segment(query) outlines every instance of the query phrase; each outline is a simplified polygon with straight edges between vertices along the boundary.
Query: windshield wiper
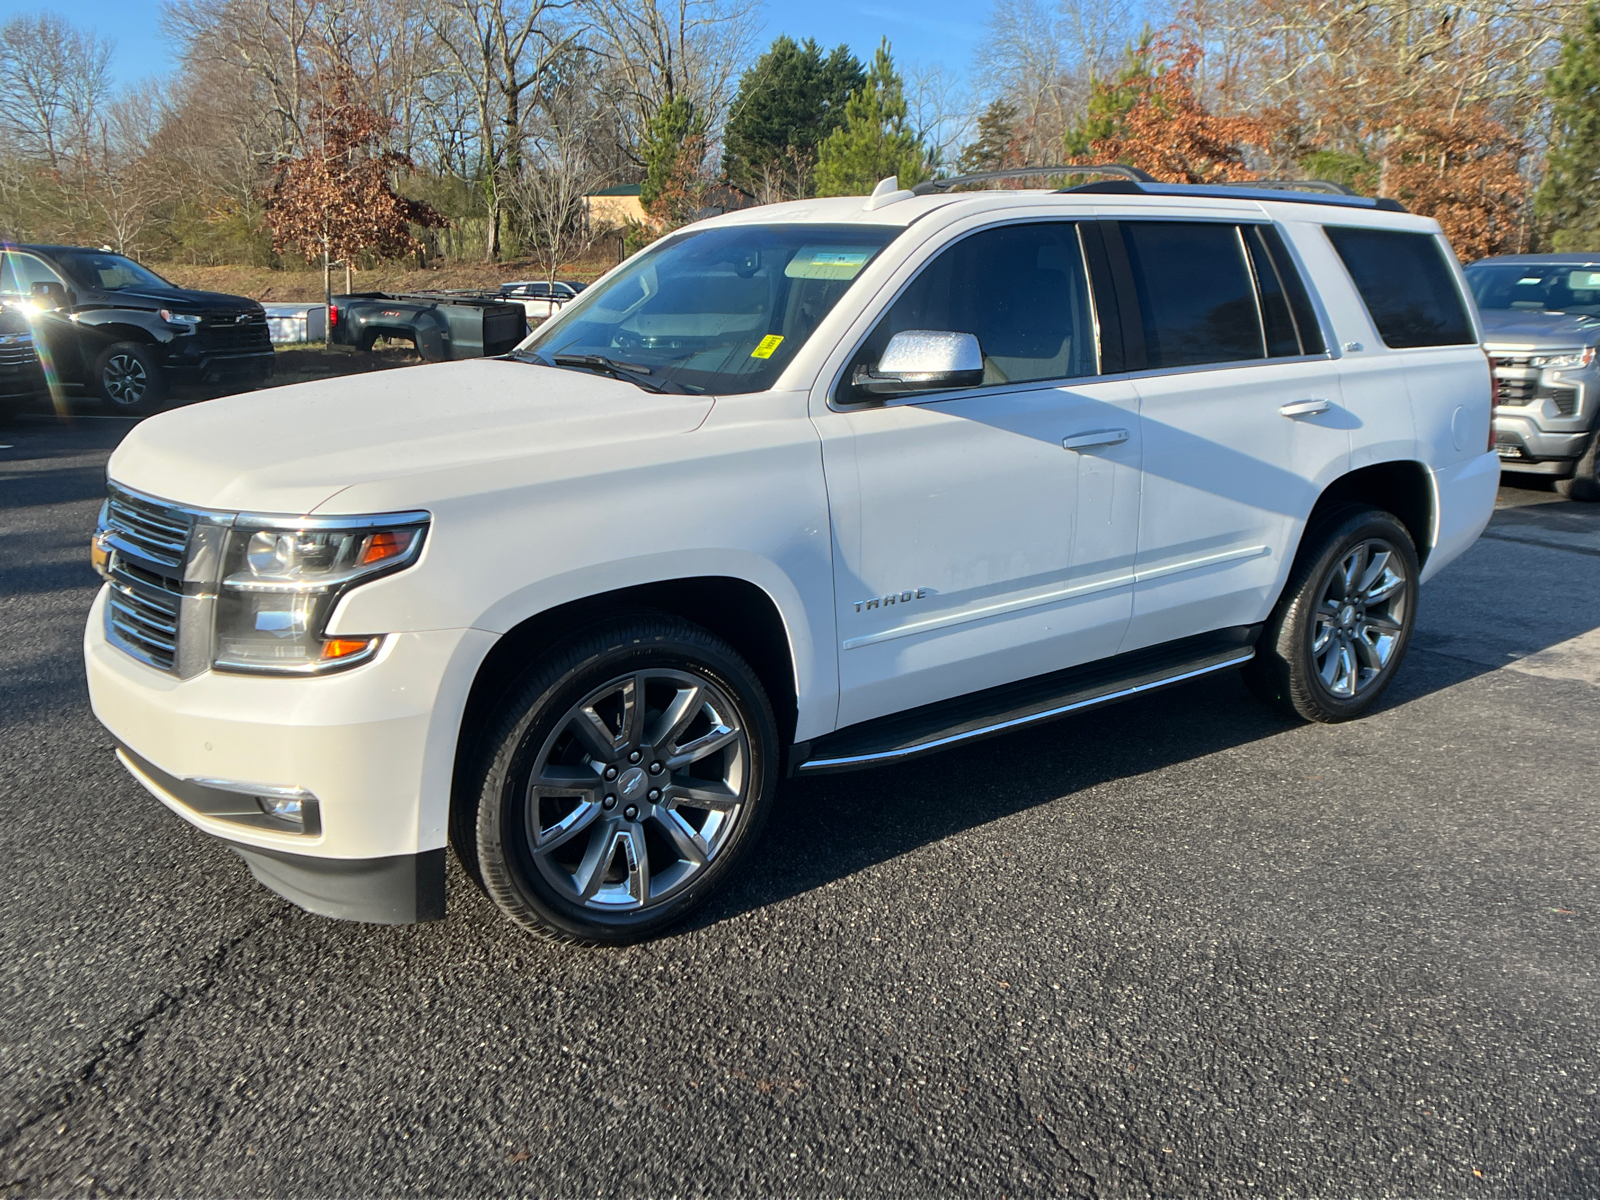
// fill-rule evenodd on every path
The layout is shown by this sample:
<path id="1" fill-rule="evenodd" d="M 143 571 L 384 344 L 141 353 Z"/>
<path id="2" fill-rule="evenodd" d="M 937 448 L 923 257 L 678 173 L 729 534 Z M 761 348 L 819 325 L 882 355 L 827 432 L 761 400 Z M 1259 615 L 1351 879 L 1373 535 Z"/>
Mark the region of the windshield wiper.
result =
<path id="1" fill-rule="evenodd" d="M 602 355 L 592 354 L 569 354 L 557 353 L 549 356 L 550 362 L 559 367 L 587 369 L 608 374 L 617 379 L 632 383 L 643 389 L 658 393 L 688 394 L 686 389 L 669 382 L 649 379 L 653 372 L 651 368 L 643 365 L 618 361 Z"/>

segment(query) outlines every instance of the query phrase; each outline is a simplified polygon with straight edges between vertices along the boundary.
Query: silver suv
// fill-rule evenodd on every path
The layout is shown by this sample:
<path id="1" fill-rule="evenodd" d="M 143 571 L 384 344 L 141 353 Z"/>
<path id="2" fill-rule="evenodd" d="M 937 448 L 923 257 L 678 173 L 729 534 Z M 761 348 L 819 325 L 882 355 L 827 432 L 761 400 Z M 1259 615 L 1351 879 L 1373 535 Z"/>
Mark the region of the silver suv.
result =
<path id="1" fill-rule="evenodd" d="M 1554 477 L 1558 491 L 1575 500 L 1600 501 L 1596 459 L 1596 428 L 1600 421 L 1600 362 L 1596 362 L 1600 335 L 1600 253 L 1497 256 L 1475 262 L 1465 270 L 1482 317 L 1486 349 L 1493 363 L 1496 393 L 1495 446 L 1505 470 Z"/>

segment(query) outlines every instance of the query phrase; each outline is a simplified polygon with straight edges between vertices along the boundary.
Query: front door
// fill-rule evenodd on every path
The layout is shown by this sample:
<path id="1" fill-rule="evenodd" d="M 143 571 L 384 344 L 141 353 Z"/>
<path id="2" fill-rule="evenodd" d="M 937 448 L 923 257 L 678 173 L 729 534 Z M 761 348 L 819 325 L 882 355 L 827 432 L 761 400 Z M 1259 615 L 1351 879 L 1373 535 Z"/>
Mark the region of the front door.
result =
<path id="1" fill-rule="evenodd" d="M 851 392 L 848 371 L 828 411 L 818 417 L 833 522 L 841 726 L 1114 654 L 1128 624 L 1139 503 L 1137 398 L 1126 378 L 1099 375 L 1094 314 L 1077 227 L 1068 222 L 1031 222 L 982 229 L 945 249 L 918 274 L 869 335 L 852 364 L 874 364 L 893 333 L 913 328 L 973 333 L 984 353 L 985 384 L 959 391 L 878 402 Z"/>

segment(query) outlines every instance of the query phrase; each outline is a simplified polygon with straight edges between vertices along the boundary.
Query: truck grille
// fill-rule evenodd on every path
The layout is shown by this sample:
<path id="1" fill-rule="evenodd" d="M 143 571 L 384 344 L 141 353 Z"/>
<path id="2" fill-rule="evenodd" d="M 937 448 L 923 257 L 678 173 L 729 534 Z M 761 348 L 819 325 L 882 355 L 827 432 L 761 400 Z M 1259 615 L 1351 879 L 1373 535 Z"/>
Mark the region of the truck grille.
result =
<path id="1" fill-rule="evenodd" d="M 1577 412 L 1579 401 L 1578 388 L 1570 386 L 1541 386 L 1540 369 L 1531 365 L 1532 354 L 1492 353 L 1491 359 L 1495 380 L 1496 405 L 1518 407 L 1533 405 L 1548 399 L 1552 401 L 1558 413 L 1563 416 L 1572 416 Z"/>
<path id="2" fill-rule="evenodd" d="M 121 492 L 113 492 L 108 503 L 107 521 L 109 526 L 151 562 L 181 572 L 192 522 L 182 510 L 165 506 Z"/>
<path id="3" fill-rule="evenodd" d="M 36 356 L 31 342 L 22 344 L 0 345 L 0 368 L 9 369 L 25 368 L 34 365 Z"/>
<path id="4" fill-rule="evenodd" d="M 204 315 L 196 335 L 205 349 L 212 351 L 270 351 L 272 347 L 269 327 L 264 310 L 252 312 Z"/>
<path id="5" fill-rule="evenodd" d="M 193 519 L 181 509 L 114 489 L 108 501 L 105 522 L 113 552 L 109 564 L 111 583 L 106 612 L 107 639 L 135 657 L 168 672 L 175 667 L 183 589 L 182 576 Z"/>

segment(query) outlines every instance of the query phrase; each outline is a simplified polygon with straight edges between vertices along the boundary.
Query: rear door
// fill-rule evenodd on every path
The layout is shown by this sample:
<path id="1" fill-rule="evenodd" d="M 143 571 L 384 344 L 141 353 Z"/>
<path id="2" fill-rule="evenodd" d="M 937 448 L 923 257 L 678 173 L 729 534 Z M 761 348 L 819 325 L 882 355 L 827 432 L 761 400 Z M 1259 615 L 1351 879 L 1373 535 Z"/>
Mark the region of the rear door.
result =
<path id="1" fill-rule="evenodd" d="M 1124 651 L 1212 630 L 1262 621 L 1275 602 L 1306 519 L 1323 487 L 1349 467 L 1351 416 L 1342 406 L 1339 380 L 1302 281 L 1272 225 L 1209 221 L 1125 220 L 1108 224 L 1106 239 L 1127 330 L 1143 440 L 1143 486 L 1132 616 Z"/>
<path id="2" fill-rule="evenodd" d="M 870 329 L 825 406 L 812 409 L 822 442 L 833 529 L 841 691 L 838 724 L 843 725 L 1115 654 L 1129 620 L 1139 497 L 1137 397 L 1126 378 L 1098 353 L 1096 315 L 1078 225 L 1055 219 L 976 228 L 933 255 Z M 848 382 L 855 366 L 874 365 L 892 334 L 913 328 L 973 333 L 985 355 L 985 382 L 977 387 L 880 401 L 854 393 Z"/>

